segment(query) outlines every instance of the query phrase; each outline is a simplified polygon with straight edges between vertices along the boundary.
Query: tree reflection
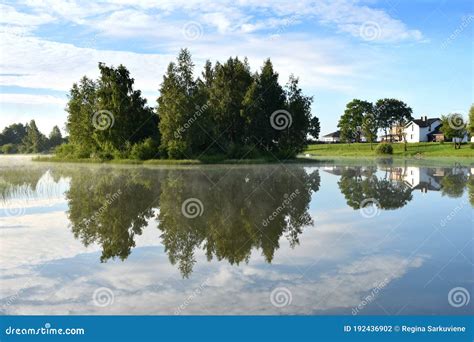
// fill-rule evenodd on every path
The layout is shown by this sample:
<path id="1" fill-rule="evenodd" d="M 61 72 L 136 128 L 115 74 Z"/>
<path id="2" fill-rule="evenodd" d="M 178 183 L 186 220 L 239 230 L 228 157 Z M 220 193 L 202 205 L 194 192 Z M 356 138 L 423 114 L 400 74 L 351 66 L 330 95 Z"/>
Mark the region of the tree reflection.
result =
<path id="1" fill-rule="evenodd" d="M 97 242 L 102 248 L 101 262 L 117 257 L 123 260 L 128 257 L 135 244 L 135 238 L 156 214 L 163 244 L 172 264 L 176 264 L 183 276 L 188 277 L 194 268 L 196 249 L 204 250 L 208 259 L 226 260 L 232 264 L 249 261 L 252 250 L 259 249 L 268 263 L 272 261 L 281 236 L 285 235 L 292 247 L 298 244 L 303 227 L 313 223 L 308 211 L 312 192 L 318 191 L 320 182 L 318 170 L 309 174 L 301 167 L 264 166 L 266 167 L 237 168 L 233 170 L 217 167 L 210 169 L 157 170 L 137 169 L 122 170 L 101 168 L 87 172 L 75 172 L 71 177 L 70 189 L 66 194 L 69 204 L 68 214 L 74 235 L 86 246 Z M 202 211 L 195 219 L 183 215 L 182 205 L 186 199 L 195 199 L 202 203 Z"/>
<path id="2" fill-rule="evenodd" d="M 122 260 L 126 259 L 135 245 L 135 236 L 141 234 L 149 219 L 153 217 L 153 208 L 158 207 L 159 193 L 159 182 L 155 182 L 153 177 L 143 169 L 125 170 L 118 171 L 111 169 L 98 169 L 92 172 L 78 172 L 73 175 L 69 190 L 66 194 L 69 204 L 68 216 L 70 220 L 74 236 L 80 239 L 85 246 L 96 243 L 102 247 L 101 261 L 105 261 L 110 258 L 118 257 Z"/>
<path id="3" fill-rule="evenodd" d="M 369 200 L 377 205 L 380 209 L 397 209 L 402 207 L 412 200 L 412 189 L 404 182 L 389 178 L 390 172 L 385 172 L 384 178 L 376 175 L 377 168 L 375 167 L 354 167 L 342 168 L 341 173 L 341 177 L 338 183 L 340 189 L 346 200 L 348 205 L 354 209 L 360 209 L 361 204 Z"/>
<path id="4" fill-rule="evenodd" d="M 189 276 L 196 261 L 194 254 L 195 250 L 201 247 L 205 252 L 208 259 L 226 260 L 233 265 L 248 261 L 254 248 L 260 250 L 268 263 L 272 261 L 281 236 L 285 235 L 292 247 L 299 243 L 298 238 L 304 226 L 312 224 L 312 220 L 308 212 L 312 192 L 318 191 L 320 182 L 318 170 L 308 175 L 303 168 L 288 168 L 275 166 L 262 168 L 246 168 L 229 172 L 223 168 L 207 172 L 197 171 L 170 172 L 162 187 L 161 202 L 159 217 L 159 227 L 162 232 L 161 237 L 171 263 L 177 265 L 184 277 Z M 192 218 L 184 216 L 182 205 L 189 198 L 198 199 L 202 206 L 202 215 Z"/>

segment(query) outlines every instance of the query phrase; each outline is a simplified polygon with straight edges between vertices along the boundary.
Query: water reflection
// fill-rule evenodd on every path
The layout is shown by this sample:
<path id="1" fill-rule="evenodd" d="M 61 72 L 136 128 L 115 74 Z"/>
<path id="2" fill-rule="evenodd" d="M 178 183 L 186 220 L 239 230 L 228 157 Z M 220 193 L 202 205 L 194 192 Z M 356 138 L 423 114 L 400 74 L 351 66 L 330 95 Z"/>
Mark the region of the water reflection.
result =
<path id="1" fill-rule="evenodd" d="M 416 166 L 392 163 L 372 163 L 352 165 L 348 164 L 230 166 L 172 168 L 46 165 L 24 168 L 0 167 L 1 202 L 0 223 L 4 253 L 0 250 L 0 280 L 3 312 L 105 313 L 89 303 L 94 290 L 103 286 L 114 289 L 116 304 L 108 313 L 173 313 L 197 288 L 207 291 L 205 296 L 195 296 L 184 313 L 298 313 L 303 314 L 336 313 L 349 314 L 374 287 L 384 284 L 376 304 L 363 309 L 363 313 L 382 313 L 379 304 L 393 314 L 403 308 L 405 314 L 459 313 L 446 303 L 432 300 L 435 294 L 444 299 L 450 288 L 472 283 L 472 253 L 472 212 L 474 185 L 472 169 L 456 165 L 449 167 Z M 275 308 L 269 301 L 270 292 L 281 285 L 290 289 L 293 295 L 293 305 L 282 309 Z M 359 212 L 361 202 L 374 198 L 381 210 L 380 216 L 365 219 Z M 194 217 L 184 216 L 182 205 L 187 199 L 198 199 L 203 209 Z M 27 209 L 19 217 L 11 214 L 9 207 L 23 206 Z"/>

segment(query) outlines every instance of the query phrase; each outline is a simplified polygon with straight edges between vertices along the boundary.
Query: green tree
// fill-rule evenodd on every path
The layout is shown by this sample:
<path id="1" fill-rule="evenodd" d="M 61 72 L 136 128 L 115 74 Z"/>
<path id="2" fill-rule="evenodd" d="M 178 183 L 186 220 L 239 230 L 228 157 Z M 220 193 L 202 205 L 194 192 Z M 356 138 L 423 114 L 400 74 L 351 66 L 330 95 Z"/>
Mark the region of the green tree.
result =
<path id="1" fill-rule="evenodd" d="M 198 98 L 197 84 L 193 77 L 194 65 L 191 58 L 191 55 L 187 49 L 181 50 L 177 59 L 177 63 L 170 63 L 160 88 L 160 95 L 157 100 L 158 104 L 158 115 L 160 119 L 159 128 L 161 135 L 161 149 L 166 152 L 169 157 L 174 158 L 184 158 L 192 156 L 197 150 L 196 145 L 201 145 L 201 140 L 204 133 L 199 131 L 200 127 L 195 121 L 200 119 L 200 110 L 205 104 L 205 99 L 202 99 L 202 93 L 199 94 L 200 101 L 196 99 Z"/>
<path id="2" fill-rule="evenodd" d="M 375 142 L 377 138 L 378 127 L 377 122 L 373 114 L 374 113 L 366 113 L 364 116 L 361 129 L 362 129 L 362 133 L 366 139 L 370 144 L 371 150 L 373 149 L 373 142 Z"/>
<path id="3" fill-rule="evenodd" d="M 94 113 L 98 110 L 97 99 L 97 86 L 96 82 L 84 76 L 78 83 L 74 83 L 69 93 L 69 99 L 65 109 L 68 114 L 66 125 L 66 130 L 69 134 L 69 142 L 73 147 L 77 157 L 89 158 L 92 152 L 98 151 L 98 145 L 94 137 L 95 128 L 92 123 Z"/>
<path id="4" fill-rule="evenodd" d="M 26 126 L 20 123 L 15 123 L 5 127 L 0 135 L 0 145 L 8 144 L 12 144 L 16 145 L 21 144 L 23 140 L 27 133 L 26 130 Z"/>
<path id="5" fill-rule="evenodd" d="M 23 139 L 22 144 L 22 152 L 29 153 L 38 153 L 44 151 L 47 146 L 47 139 L 38 129 L 34 120 L 31 120 L 29 124 L 27 124 L 26 129 L 26 135 Z"/>
<path id="6" fill-rule="evenodd" d="M 102 63 L 99 63 L 100 77 L 97 83 L 97 103 L 98 110 L 94 114 L 92 123 L 95 127 L 94 136 L 97 142 L 102 149 L 106 149 L 110 148 L 121 151 L 125 149 L 130 144 L 134 144 L 142 141 L 150 137 L 158 138 L 157 130 L 158 118 L 151 108 L 147 107 L 146 100 L 141 95 L 141 91 L 133 89 L 134 79 L 130 77 L 130 73 L 123 65 L 119 65 L 117 68 L 109 67 Z"/>
<path id="7" fill-rule="evenodd" d="M 372 104 L 370 102 L 364 101 L 358 99 L 354 99 L 347 104 L 344 113 L 341 117 L 338 124 L 338 128 L 340 129 L 341 139 L 347 142 L 360 142 L 363 131 L 362 128 L 365 116 L 373 112 Z"/>
<path id="8" fill-rule="evenodd" d="M 319 119 L 315 116 L 310 119 L 309 135 L 310 134 L 316 141 L 319 137 L 320 131 L 320 124 Z"/>
<path id="9" fill-rule="evenodd" d="M 472 105 L 471 106 L 469 112 L 469 131 L 470 137 L 474 137 L 474 104 Z"/>
<path id="10" fill-rule="evenodd" d="M 274 70 L 270 59 L 266 59 L 260 73 L 256 73 L 250 86 L 249 86 L 242 103 L 244 108 L 242 115 L 244 117 L 246 130 L 245 132 L 240 130 L 237 132 L 245 133 L 246 139 L 239 142 L 247 145 L 257 141 L 260 149 L 265 150 L 275 150 L 278 137 L 280 132 L 272 126 L 271 117 L 272 113 L 277 111 L 286 109 L 285 98 L 285 92 L 278 82 L 278 74 Z M 242 78 L 247 81 L 247 74 L 248 68 L 246 67 Z M 242 86 L 246 87 L 246 82 L 243 82 Z"/>
<path id="11" fill-rule="evenodd" d="M 286 104 L 288 111 L 291 116 L 291 120 L 288 124 L 286 130 L 279 130 L 279 136 L 278 147 L 280 155 L 283 153 L 283 157 L 292 157 L 304 150 L 307 143 L 307 137 L 311 127 L 311 106 L 313 101 L 312 97 L 304 95 L 301 88 L 299 86 L 299 79 L 291 75 L 286 86 Z"/>
<path id="12" fill-rule="evenodd" d="M 236 58 L 230 58 L 223 64 L 217 63 L 215 67 L 215 76 L 212 83 L 209 96 L 209 104 L 213 111 L 214 130 L 213 135 L 221 151 L 227 153 L 232 146 L 245 144 L 247 140 L 244 133 L 246 125 L 248 125 L 248 119 L 244 113 L 243 108 L 244 97 L 253 81 L 247 60 L 242 61 Z M 279 105 L 279 102 L 274 105 Z"/>
<path id="13" fill-rule="evenodd" d="M 386 98 L 377 101 L 374 110 L 376 116 L 378 121 L 378 126 L 384 130 L 385 136 L 387 136 L 391 128 L 393 127 L 397 128 L 395 133 L 398 137 L 400 141 L 404 138 L 404 127 L 407 122 L 412 119 L 412 110 L 407 104 L 402 101 L 396 99 Z M 392 141 L 392 134 L 390 134 L 390 141 Z"/>
<path id="14" fill-rule="evenodd" d="M 54 126 L 49 136 L 48 141 L 48 146 L 49 148 L 53 148 L 63 143 L 63 140 L 61 132 L 58 126 Z"/>
<path id="15" fill-rule="evenodd" d="M 454 141 L 454 149 L 461 149 L 461 142 L 467 132 L 466 128 L 466 124 L 461 114 L 455 113 L 450 114 L 442 116 L 441 121 L 442 121 L 440 130 L 444 135 L 445 138 Z"/>

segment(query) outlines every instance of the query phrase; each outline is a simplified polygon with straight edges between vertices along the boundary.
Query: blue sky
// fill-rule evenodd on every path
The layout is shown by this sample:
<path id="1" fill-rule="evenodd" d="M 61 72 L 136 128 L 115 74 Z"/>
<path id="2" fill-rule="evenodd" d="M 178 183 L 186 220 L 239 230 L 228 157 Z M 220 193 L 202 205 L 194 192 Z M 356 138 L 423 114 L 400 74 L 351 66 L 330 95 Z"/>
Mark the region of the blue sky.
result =
<path id="1" fill-rule="evenodd" d="M 466 113 L 473 102 L 473 54 L 474 2 L 470 0 L 385 0 L 251 1 L 139 0 L 128 3 L 124 0 L 84 1 L 25 0 L 27 1 L 0 1 L 0 128 L 14 122 L 26 122 L 33 118 L 46 134 L 56 124 L 63 129 L 66 118 L 64 110 L 70 86 L 84 75 L 97 77 L 97 62 L 117 65 L 121 63 L 127 66 L 150 105 L 155 105 L 163 73 L 182 47 L 189 47 L 196 64 L 196 74 L 200 73 L 206 59 L 213 61 L 226 59 L 230 56 L 247 56 L 254 72 L 260 68 L 265 58 L 270 57 L 280 75 L 280 82 L 284 84 L 291 73 L 298 75 L 305 94 L 314 96 L 313 114 L 320 118 L 322 135 L 334 131 L 347 102 L 354 98 L 372 101 L 385 97 L 399 98 L 412 106 L 415 118 L 425 114 L 431 117 L 452 112 Z"/>

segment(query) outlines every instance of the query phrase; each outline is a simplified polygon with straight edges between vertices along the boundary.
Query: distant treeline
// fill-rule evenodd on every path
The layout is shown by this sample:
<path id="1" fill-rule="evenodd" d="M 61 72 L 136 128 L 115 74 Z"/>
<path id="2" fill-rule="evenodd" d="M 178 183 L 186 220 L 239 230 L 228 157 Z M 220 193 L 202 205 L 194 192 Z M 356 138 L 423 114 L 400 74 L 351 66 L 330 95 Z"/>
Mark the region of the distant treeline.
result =
<path id="1" fill-rule="evenodd" d="M 0 134 L 0 149 L 3 154 L 24 153 L 38 153 L 51 151 L 56 147 L 62 144 L 67 140 L 62 137 L 61 130 L 55 125 L 48 137 L 39 131 L 34 120 L 31 120 L 29 124 L 16 123 L 6 127 L 3 130 Z"/>
<path id="2" fill-rule="evenodd" d="M 278 76 L 268 58 L 260 71 L 252 74 L 247 59 L 230 58 L 224 63 L 207 61 L 201 75 L 195 78 L 194 67 L 189 50 L 182 49 L 176 62 L 170 63 L 161 83 L 156 109 L 149 107 L 139 90 L 133 88 L 134 82 L 125 66 L 111 67 L 99 63 L 100 77 L 95 80 L 84 77 L 71 88 L 66 109 L 68 116 L 66 126 L 70 141 L 56 150 L 59 157 L 116 159 L 131 158 L 135 159 L 168 158 L 178 159 L 217 156 L 225 158 L 253 158 L 265 156 L 282 158 L 293 157 L 305 148 L 309 134 L 316 138 L 319 134 L 319 120 L 311 114 L 312 97 L 304 96 L 296 78 L 292 75 L 284 88 L 278 82 Z"/>

